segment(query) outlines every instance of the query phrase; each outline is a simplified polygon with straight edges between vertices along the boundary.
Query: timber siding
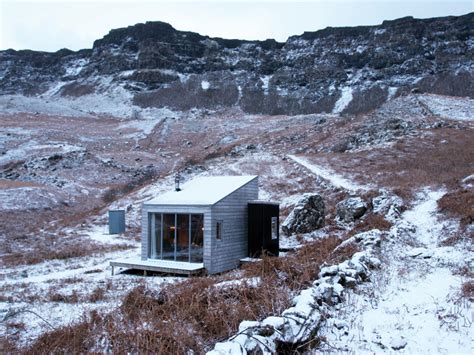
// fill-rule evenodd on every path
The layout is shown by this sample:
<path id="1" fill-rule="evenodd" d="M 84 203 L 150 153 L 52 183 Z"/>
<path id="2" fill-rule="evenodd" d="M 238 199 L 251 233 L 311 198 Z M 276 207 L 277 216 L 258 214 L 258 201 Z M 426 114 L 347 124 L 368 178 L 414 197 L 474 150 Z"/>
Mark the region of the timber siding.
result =
<path id="1" fill-rule="evenodd" d="M 254 200 L 258 199 L 258 178 L 255 178 L 240 188 L 230 194 L 212 206 L 212 229 L 211 247 L 212 259 L 209 268 L 205 265 L 209 273 L 217 273 L 229 270 L 238 267 L 241 259 L 248 256 L 248 234 L 247 230 L 248 226 L 248 202 Z M 216 240 L 216 225 L 218 221 L 222 221 L 222 236 L 221 240 Z"/>

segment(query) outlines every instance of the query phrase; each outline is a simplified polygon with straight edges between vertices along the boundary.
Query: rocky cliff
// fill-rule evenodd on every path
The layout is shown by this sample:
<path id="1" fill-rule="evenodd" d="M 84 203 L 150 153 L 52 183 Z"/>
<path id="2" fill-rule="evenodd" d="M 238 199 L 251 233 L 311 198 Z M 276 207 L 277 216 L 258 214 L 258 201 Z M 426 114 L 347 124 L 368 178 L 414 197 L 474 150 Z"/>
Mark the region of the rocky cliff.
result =
<path id="1" fill-rule="evenodd" d="M 167 23 L 153 22 L 113 30 L 103 38 L 94 42 L 93 48 L 75 52 L 65 49 L 54 53 L 8 50 L 0 52 L 0 94 L 16 94 L 47 97 L 57 96 L 73 98 L 93 94 L 113 95 L 117 88 L 125 90 L 134 105 L 142 107 L 167 107 L 174 110 L 187 110 L 195 107 L 210 109 L 237 107 L 248 113 L 283 114 L 299 114 L 327 112 L 356 114 L 372 110 L 391 98 L 415 90 L 446 95 L 474 97 L 474 12 L 463 16 L 426 19 L 401 18 L 393 21 L 384 21 L 381 25 L 344 28 L 328 28 L 291 37 L 283 44 L 274 40 L 258 41 L 232 40 L 203 36 L 196 33 L 179 31 Z"/>

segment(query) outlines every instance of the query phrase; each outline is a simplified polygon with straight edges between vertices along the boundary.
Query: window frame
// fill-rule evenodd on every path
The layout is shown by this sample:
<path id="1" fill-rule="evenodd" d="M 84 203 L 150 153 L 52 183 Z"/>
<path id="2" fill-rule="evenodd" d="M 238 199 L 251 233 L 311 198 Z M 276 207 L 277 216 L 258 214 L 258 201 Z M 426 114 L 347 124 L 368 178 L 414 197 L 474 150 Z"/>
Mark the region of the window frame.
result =
<path id="1" fill-rule="evenodd" d="M 278 217 L 274 216 L 272 217 L 271 218 L 271 240 L 278 240 Z"/>
<path id="2" fill-rule="evenodd" d="M 215 227 L 216 225 L 215 239 L 219 241 L 222 241 L 223 237 L 223 220 L 216 220 L 216 222 Z"/>

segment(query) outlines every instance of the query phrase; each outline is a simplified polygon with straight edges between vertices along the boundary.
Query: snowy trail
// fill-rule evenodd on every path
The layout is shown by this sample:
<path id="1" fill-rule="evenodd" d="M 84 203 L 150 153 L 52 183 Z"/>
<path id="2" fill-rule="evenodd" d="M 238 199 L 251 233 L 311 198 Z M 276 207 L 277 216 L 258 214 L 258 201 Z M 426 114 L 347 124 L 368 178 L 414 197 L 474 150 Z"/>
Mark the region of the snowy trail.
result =
<path id="1" fill-rule="evenodd" d="M 367 186 L 360 185 L 347 179 L 340 175 L 335 172 L 334 170 L 327 168 L 315 165 L 311 163 L 305 158 L 299 157 L 292 155 L 288 155 L 288 157 L 297 163 L 303 166 L 315 174 L 330 182 L 333 186 L 345 189 L 351 191 L 364 190 L 368 190 Z"/>
<path id="2" fill-rule="evenodd" d="M 421 201 L 411 210 L 405 212 L 401 218 L 417 227 L 417 240 L 426 245 L 424 246 L 436 247 L 437 241 L 442 228 L 442 224 L 438 223 L 436 216 L 437 202 L 445 193 L 445 191 L 426 191 L 418 195 Z"/>
<path id="3" fill-rule="evenodd" d="M 380 272 L 378 276 L 361 288 L 361 293 L 349 294 L 344 306 L 334 314 L 334 318 L 328 322 L 324 330 L 328 343 L 340 350 L 358 353 L 374 353 L 399 351 L 407 353 L 473 354 L 472 304 L 468 300 L 459 298 L 459 292 L 464 278 L 453 274 L 452 268 L 471 263 L 473 257 L 468 255 L 459 247 L 438 247 L 443 227 L 448 225 L 438 221 L 436 216 L 437 200 L 443 196 L 443 191 L 424 191 L 418 195 L 419 200 L 411 210 L 405 212 L 398 223 L 392 230 L 392 241 L 384 252 L 388 262 Z M 411 242 L 406 245 L 406 236 L 398 238 L 396 233 L 404 233 L 396 228 L 411 225 L 416 226 L 416 232 L 409 236 Z M 424 245 L 423 249 L 413 245 L 413 242 Z M 421 249 L 422 253 L 416 252 Z"/>

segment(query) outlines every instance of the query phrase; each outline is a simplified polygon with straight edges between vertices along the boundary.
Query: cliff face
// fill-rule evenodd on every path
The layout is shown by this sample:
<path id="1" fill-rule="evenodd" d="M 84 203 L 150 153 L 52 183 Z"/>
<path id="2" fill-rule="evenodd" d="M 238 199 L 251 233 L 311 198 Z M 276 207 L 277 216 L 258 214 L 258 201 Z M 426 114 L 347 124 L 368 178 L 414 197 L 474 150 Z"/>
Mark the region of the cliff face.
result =
<path id="1" fill-rule="evenodd" d="M 64 49 L 54 53 L 9 50 L 0 52 L 0 94 L 80 96 L 95 93 L 112 94 L 119 86 L 130 93 L 134 104 L 143 107 L 166 107 L 176 110 L 187 110 L 194 107 L 211 109 L 238 107 L 247 113 L 296 114 L 324 112 L 347 113 L 362 113 L 378 107 L 388 99 L 416 88 L 421 91 L 448 95 L 474 97 L 473 73 L 474 69 L 474 12 L 463 16 L 426 19 L 405 18 L 384 22 L 380 25 L 348 28 L 331 28 L 290 37 L 284 44 L 273 40 L 259 41 L 233 40 L 209 37 L 190 32 L 177 31 L 171 25 L 160 22 L 151 22 L 113 30 L 103 38 L 94 42 L 92 50 L 71 51 Z"/>

